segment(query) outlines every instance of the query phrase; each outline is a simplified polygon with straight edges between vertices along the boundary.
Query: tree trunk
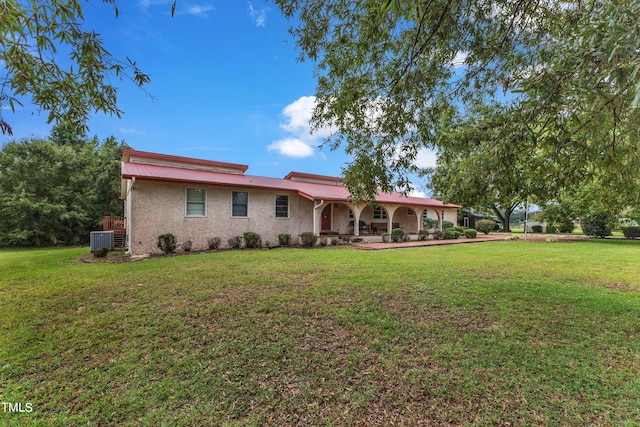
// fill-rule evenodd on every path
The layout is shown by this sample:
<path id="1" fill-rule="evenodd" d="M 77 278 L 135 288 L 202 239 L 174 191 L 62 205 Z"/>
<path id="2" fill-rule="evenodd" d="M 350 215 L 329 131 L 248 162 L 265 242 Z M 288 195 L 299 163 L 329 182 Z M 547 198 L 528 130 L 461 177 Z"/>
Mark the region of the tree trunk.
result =
<path id="1" fill-rule="evenodd" d="M 514 209 L 514 206 L 511 207 L 505 210 L 505 214 L 503 220 L 503 230 L 506 232 L 510 232 L 510 216 Z"/>
<path id="2" fill-rule="evenodd" d="M 517 204 L 513 204 L 504 210 L 504 216 L 500 210 L 499 210 L 497 205 L 492 205 L 492 209 L 500 221 L 502 225 L 503 231 L 510 232 L 510 217 L 513 211 L 517 206 Z"/>

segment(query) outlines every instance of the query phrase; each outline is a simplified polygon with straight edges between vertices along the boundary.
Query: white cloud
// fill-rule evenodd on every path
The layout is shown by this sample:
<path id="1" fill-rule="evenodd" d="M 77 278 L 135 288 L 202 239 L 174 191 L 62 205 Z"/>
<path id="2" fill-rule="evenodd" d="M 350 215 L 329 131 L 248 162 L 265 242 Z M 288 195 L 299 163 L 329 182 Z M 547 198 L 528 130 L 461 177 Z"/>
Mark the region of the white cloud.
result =
<path id="1" fill-rule="evenodd" d="M 206 17 L 209 11 L 210 11 L 214 9 L 214 7 L 210 5 L 190 5 L 189 7 L 188 5 L 185 13 L 189 15 L 196 16 Z"/>
<path id="2" fill-rule="evenodd" d="M 266 27 L 266 14 L 269 8 L 255 9 L 250 1 L 249 2 L 249 13 L 251 18 L 257 27 Z"/>
<path id="3" fill-rule="evenodd" d="M 418 151 L 415 162 L 416 167 L 421 168 L 436 167 L 437 161 L 437 155 L 434 151 L 424 148 L 423 148 Z"/>
<path id="4" fill-rule="evenodd" d="M 457 51 L 456 55 L 452 61 L 451 65 L 455 68 L 461 67 L 465 67 L 466 65 L 466 61 L 468 54 L 467 52 Z"/>
<path id="5" fill-rule="evenodd" d="M 408 194 L 409 197 L 415 197 L 424 198 L 426 197 L 426 193 L 423 191 L 416 189 L 414 185 L 414 189 L 410 192 Z"/>
<path id="6" fill-rule="evenodd" d="M 143 135 L 145 134 L 144 131 L 133 128 L 122 128 L 122 127 L 118 129 L 120 133 L 124 134 L 135 135 Z"/>
<path id="7" fill-rule="evenodd" d="M 282 111 L 282 115 L 286 117 L 286 122 L 279 126 L 289 134 L 284 138 L 276 141 L 267 147 L 270 151 L 275 150 L 279 151 L 282 155 L 292 157 L 308 157 L 314 155 L 315 148 L 319 146 L 324 138 L 330 136 L 333 131 L 329 126 L 321 128 L 312 133 L 310 123 L 316 103 L 316 98 L 313 96 L 303 96 L 285 107 Z"/>
<path id="8" fill-rule="evenodd" d="M 283 115 L 289 118 L 288 123 L 280 125 L 282 128 L 289 132 L 297 134 L 302 133 L 310 133 L 310 122 L 315 106 L 316 98 L 313 96 L 304 96 L 299 98 L 299 99 L 288 105 L 283 110 Z"/>
<path id="9" fill-rule="evenodd" d="M 267 147 L 269 151 L 277 150 L 281 154 L 288 157 L 302 158 L 314 156 L 314 149 L 309 144 L 296 138 L 289 137 L 274 142 Z"/>
<path id="10" fill-rule="evenodd" d="M 206 17 L 209 11 L 215 10 L 213 6 L 208 4 L 202 5 L 193 4 L 182 7 L 183 3 L 179 1 L 176 6 L 175 13 L 179 15 L 186 15 Z M 166 14 L 170 14 L 173 3 L 173 0 L 138 0 L 139 7 L 148 14 L 150 8 L 157 6 L 162 6 L 162 11 Z"/>
<path id="11" fill-rule="evenodd" d="M 172 0 L 139 0 L 139 6 L 143 9 L 147 9 L 152 6 L 159 5 L 163 5 L 172 4 Z"/>
<path id="12" fill-rule="evenodd" d="M 312 133 L 310 124 L 316 104 L 316 100 L 315 96 L 303 96 L 298 99 L 284 108 L 282 114 L 288 118 L 288 122 L 281 125 L 281 128 L 314 145 L 320 145 L 320 140 L 331 135 L 335 130 L 330 127 L 324 127 L 314 130 Z"/>
<path id="13" fill-rule="evenodd" d="M 323 127 L 316 129 L 312 133 L 310 124 L 316 104 L 316 96 L 302 96 L 299 99 L 288 105 L 283 109 L 283 115 L 288 118 L 288 122 L 280 127 L 304 140 L 316 145 L 320 145 L 320 140 L 326 138 L 337 131 L 331 127 Z"/>

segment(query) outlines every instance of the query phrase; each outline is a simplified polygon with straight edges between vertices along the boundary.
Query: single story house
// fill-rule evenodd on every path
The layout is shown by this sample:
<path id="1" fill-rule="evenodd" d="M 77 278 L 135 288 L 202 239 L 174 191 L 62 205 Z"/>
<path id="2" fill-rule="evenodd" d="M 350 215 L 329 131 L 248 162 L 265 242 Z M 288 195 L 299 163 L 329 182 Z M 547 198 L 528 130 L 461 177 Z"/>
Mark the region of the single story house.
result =
<path id="1" fill-rule="evenodd" d="M 476 223 L 481 220 L 485 220 L 487 219 L 495 221 L 495 219 L 489 216 L 481 214 L 475 212 L 471 209 L 466 209 L 459 212 L 458 225 L 467 228 L 476 228 Z"/>
<path id="2" fill-rule="evenodd" d="M 443 220 L 456 221 L 458 206 L 427 198 L 407 197 L 397 193 L 378 193 L 375 203 L 354 203 L 340 178 L 297 172 L 292 172 L 280 179 L 247 175 L 248 166 L 244 165 L 183 157 L 125 149 L 123 153 L 121 198 L 125 200 L 125 221 L 127 246 L 130 253 L 135 255 L 159 252 L 156 246 L 157 236 L 172 232 L 180 244 L 190 239 L 194 249 L 206 248 L 209 238 L 219 237 L 223 248 L 228 239 L 250 231 L 260 234 L 264 242 L 278 243 L 278 234 L 289 233 L 294 239 L 303 232 L 312 232 L 317 235 L 360 236 L 370 239 L 394 228 L 403 228 L 410 234 L 417 234 L 423 227 L 423 217 L 438 219 L 440 229 Z"/>

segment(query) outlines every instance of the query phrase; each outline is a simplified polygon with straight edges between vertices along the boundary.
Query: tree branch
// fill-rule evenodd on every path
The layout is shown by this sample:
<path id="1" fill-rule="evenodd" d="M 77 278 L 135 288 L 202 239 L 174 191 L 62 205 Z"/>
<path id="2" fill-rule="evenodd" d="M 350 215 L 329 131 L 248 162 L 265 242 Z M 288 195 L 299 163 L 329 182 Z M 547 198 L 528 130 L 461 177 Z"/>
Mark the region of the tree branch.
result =
<path id="1" fill-rule="evenodd" d="M 441 27 L 445 17 L 449 12 L 452 4 L 454 0 L 448 0 L 438 20 L 425 41 L 416 49 L 422 28 L 427 14 L 425 10 L 420 18 L 416 32 L 416 36 L 414 42 L 411 47 L 410 51 L 412 51 L 410 57 L 402 70 L 391 82 L 389 86 L 391 87 L 390 91 L 393 91 L 398 83 L 404 78 L 406 83 L 406 76 L 409 70 L 414 64 L 417 58 L 423 54 L 428 45 Z M 433 1 L 431 0 L 426 7 L 427 10 Z"/>

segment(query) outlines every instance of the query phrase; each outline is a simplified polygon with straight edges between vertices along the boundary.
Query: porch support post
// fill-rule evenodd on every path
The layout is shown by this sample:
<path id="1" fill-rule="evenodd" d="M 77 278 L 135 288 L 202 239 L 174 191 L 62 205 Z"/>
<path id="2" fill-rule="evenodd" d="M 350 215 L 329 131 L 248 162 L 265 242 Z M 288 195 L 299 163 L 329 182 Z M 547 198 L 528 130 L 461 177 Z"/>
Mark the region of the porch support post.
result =
<path id="1" fill-rule="evenodd" d="M 359 236 L 359 225 L 360 217 L 362 210 L 362 205 L 358 205 L 360 206 L 350 206 L 352 210 L 354 218 L 354 228 L 353 232 L 354 236 Z"/>
<path id="2" fill-rule="evenodd" d="M 393 217 L 393 216 L 395 212 L 398 208 L 398 206 L 387 206 L 383 205 L 383 207 L 387 212 L 387 231 L 390 235 L 392 231 Z"/>
<path id="3" fill-rule="evenodd" d="M 356 210 L 356 211 L 352 212 L 354 213 L 354 228 L 353 230 L 354 236 L 359 236 L 359 226 L 360 212 Z"/>
<path id="4" fill-rule="evenodd" d="M 321 220 L 321 214 L 322 210 L 321 209 L 324 205 L 324 200 L 319 200 L 317 204 L 314 203 L 313 214 L 313 234 L 317 236 L 321 235 L 320 234 Z"/>
<path id="5" fill-rule="evenodd" d="M 417 230 L 416 232 L 419 236 L 421 230 L 423 229 L 422 219 L 423 211 L 424 210 L 419 207 L 412 207 L 413 210 L 416 216 L 416 220 Z"/>

